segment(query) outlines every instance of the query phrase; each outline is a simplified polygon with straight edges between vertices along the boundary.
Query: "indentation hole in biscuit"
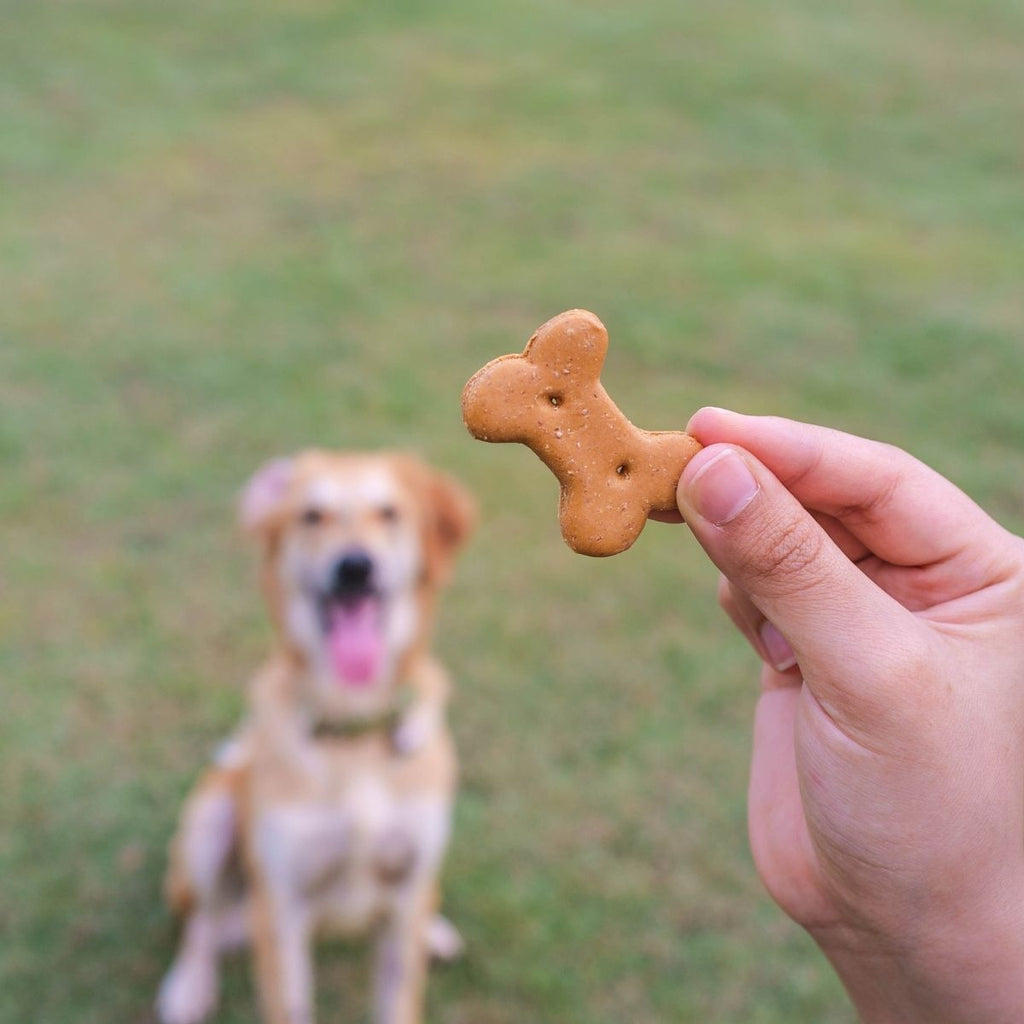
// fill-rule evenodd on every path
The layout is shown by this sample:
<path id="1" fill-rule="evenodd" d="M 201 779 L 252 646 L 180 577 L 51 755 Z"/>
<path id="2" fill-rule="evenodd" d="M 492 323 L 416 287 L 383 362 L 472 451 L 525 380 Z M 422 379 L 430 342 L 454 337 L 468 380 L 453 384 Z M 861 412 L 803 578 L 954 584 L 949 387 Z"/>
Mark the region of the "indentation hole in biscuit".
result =
<path id="1" fill-rule="evenodd" d="M 556 393 L 552 393 L 547 396 L 550 405 L 556 407 L 560 406 L 563 402 L 563 395 Z"/>
<path id="2" fill-rule="evenodd" d="M 626 478 L 629 476 L 630 468 L 628 463 L 624 462 L 616 466 L 616 473 L 619 477 Z"/>

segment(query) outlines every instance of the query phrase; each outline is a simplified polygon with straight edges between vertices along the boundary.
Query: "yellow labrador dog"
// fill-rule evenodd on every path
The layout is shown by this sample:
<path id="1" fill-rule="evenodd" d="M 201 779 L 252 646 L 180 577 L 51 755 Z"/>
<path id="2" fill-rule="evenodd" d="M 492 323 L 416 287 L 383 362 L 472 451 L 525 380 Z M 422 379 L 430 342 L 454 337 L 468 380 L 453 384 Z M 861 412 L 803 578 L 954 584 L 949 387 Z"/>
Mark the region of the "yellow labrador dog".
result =
<path id="1" fill-rule="evenodd" d="M 428 957 L 457 955 L 462 945 L 458 931 L 439 914 L 438 876 L 449 835 L 457 765 L 445 713 L 450 681 L 430 649 L 436 598 L 474 521 L 474 503 L 459 484 L 408 455 L 345 454 L 314 450 L 268 464 L 257 472 L 241 497 L 241 523 L 263 546 L 263 586 L 277 634 L 273 652 L 251 682 L 249 714 L 186 801 L 171 848 L 166 890 L 170 906 L 184 919 L 180 947 L 158 993 L 157 1012 L 164 1024 L 196 1024 L 217 1005 L 220 954 L 251 941 L 261 1006 L 267 1024 L 311 1024 L 315 1013 L 311 945 L 317 933 L 375 936 L 375 1021 L 379 1024 L 414 1024 L 421 1021 Z"/>

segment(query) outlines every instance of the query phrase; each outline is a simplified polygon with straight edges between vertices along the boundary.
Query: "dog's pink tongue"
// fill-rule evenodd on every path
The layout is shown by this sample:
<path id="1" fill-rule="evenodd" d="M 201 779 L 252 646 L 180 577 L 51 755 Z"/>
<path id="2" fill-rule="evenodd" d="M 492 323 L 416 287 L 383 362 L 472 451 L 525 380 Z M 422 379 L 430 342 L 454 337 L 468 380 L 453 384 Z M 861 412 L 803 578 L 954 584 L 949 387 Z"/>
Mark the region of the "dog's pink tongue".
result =
<path id="1" fill-rule="evenodd" d="M 332 609 L 328 638 L 328 650 L 335 673 L 339 680 L 350 685 L 357 686 L 369 684 L 377 677 L 383 659 L 384 647 L 378 603 L 372 597 L 350 605 L 342 605 Z"/>

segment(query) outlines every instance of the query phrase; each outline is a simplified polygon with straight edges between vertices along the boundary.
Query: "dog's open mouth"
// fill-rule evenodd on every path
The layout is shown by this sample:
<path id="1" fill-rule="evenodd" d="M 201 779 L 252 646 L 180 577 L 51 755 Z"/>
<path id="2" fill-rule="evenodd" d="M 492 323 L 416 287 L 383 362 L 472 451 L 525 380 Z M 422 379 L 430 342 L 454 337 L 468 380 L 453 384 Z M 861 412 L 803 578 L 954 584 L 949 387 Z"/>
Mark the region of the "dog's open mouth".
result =
<path id="1" fill-rule="evenodd" d="M 327 654 L 334 673 L 339 682 L 356 687 L 372 684 L 379 676 L 384 662 L 385 648 L 382 599 L 377 595 L 369 593 L 340 599 L 329 597 L 323 602 L 322 612 Z"/>
<path id="2" fill-rule="evenodd" d="M 376 681 L 383 670 L 386 652 L 384 620 L 385 602 L 377 585 L 377 569 L 370 555 L 360 549 L 353 549 L 342 555 L 333 567 L 327 592 L 320 595 L 319 606 L 327 656 L 338 683 L 355 687 L 368 686 Z"/>

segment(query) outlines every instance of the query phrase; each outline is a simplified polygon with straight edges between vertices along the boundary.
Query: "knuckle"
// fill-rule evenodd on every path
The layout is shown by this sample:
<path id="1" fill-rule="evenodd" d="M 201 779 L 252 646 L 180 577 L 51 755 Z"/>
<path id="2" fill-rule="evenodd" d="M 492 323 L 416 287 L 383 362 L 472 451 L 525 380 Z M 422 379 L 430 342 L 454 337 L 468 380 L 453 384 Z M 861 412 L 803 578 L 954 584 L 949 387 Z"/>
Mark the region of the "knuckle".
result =
<path id="1" fill-rule="evenodd" d="M 784 594 L 804 588 L 818 579 L 822 572 L 821 565 L 827 539 L 823 531 L 802 513 L 792 515 L 776 524 L 774 529 L 764 532 L 758 540 L 758 546 L 752 554 L 751 563 L 753 574 L 758 583 L 778 594 Z"/>
<path id="2" fill-rule="evenodd" d="M 911 723 L 918 732 L 925 728 L 926 723 L 939 717 L 950 687 L 942 685 L 942 667 L 923 634 L 911 630 L 905 635 L 899 644 L 886 644 L 874 652 L 871 665 L 862 676 L 857 696 L 862 718 L 878 731 L 885 725 L 901 730 Z"/>
<path id="3" fill-rule="evenodd" d="M 913 686 L 916 682 L 929 680 L 936 670 L 935 653 L 922 634 L 914 630 L 904 633 L 899 643 L 881 643 L 873 654 L 876 680 L 887 693 L 906 695 L 913 692 Z"/>
<path id="4" fill-rule="evenodd" d="M 870 524 L 877 522 L 887 514 L 901 490 L 905 487 L 914 468 L 918 465 L 917 460 L 896 446 L 879 442 L 877 446 L 878 453 L 877 468 L 875 476 L 874 491 L 864 500 L 841 507 L 835 513 L 841 521 Z"/>

